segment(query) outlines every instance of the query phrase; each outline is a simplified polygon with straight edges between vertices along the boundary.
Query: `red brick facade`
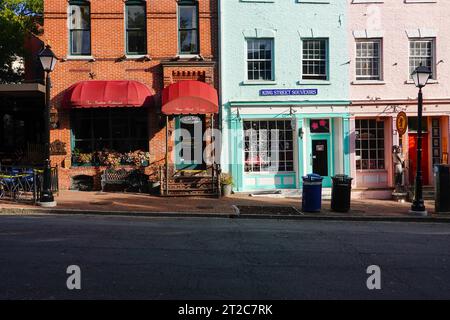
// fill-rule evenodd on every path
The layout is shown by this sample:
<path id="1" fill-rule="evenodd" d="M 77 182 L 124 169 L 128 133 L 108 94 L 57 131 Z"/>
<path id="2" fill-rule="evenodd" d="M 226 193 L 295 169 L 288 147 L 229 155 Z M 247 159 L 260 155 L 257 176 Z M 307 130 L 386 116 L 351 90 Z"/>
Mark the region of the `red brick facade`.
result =
<path id="1" fill-rule="evenodd" d="M 145 84 L 154 92 L 155 104 L 148 111 L 150 165 L 146 170 L 148 174 L 157 174 L 157 166 L 163 164 L 165 156 L 165 118 L 160 114 L 161 102 L 161 89 L 171 83 L 185 79 L 201 80 L 217 87 L 218 20 L 216 0 L 197 0 L 199 11 L 199 34 L 200 54 L 198 58 L 186 59 L 177 59 L 178 45 L 177 0 L 169 0 L 147 1 L 147 52 L 151 60 L 145 59 L 133 60 L 120 58 L 125 56 L 124 0 L 91 0 L 91 54 L 94 59 L 76 60 L 69 57 L 68 0 L 44 0 L 44 33 L 42 40 L 51 45 L 52 49 L 60 60 L 51 76 L 52 80 L 51 103 L 58 111 L 59 127 L 51 131 L 51 141 L 59 140 L 65 143 L 67 154 L 51 156 L 52 164 L 60 166 L 60 188 L 67 189 L 70 185 L 71 177 L 81 174 L 94 175 L 98 187 L 99 175 L 105 168 L 99 167 L 71 167 L 71 135 L 70 110 L 61 109 L 61 101 L 66 89 L 76 82 L 87 80 L 136 80 Z"/>

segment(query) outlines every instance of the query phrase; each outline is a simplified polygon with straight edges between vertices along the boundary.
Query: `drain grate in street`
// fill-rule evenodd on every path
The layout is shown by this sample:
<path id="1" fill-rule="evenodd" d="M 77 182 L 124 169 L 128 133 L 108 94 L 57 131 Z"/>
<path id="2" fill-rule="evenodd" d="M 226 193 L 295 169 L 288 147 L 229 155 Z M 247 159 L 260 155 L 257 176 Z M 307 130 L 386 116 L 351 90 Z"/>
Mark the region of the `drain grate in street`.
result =
<path id="1" fill-rule="evenodd" d="M 301 214 L 295 207 L 285 206 L 236 206 L 239 210 L 240 214 L 256 214 L 277 215 L 301 215 Z"/>

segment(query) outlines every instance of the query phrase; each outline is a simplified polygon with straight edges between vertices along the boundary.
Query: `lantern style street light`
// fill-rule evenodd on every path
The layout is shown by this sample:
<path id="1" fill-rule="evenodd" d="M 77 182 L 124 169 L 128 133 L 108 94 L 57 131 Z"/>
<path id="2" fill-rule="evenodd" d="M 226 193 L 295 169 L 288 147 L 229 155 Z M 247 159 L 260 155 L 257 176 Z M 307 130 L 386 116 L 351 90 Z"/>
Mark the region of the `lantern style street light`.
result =
<path id="1" fill-rule="evenodd" d="M 410 213 L 417 215 L 426 216 L 427 212 L 424 204 L 423 195 L 423 183 L 421 163 L 422 157 L 422 119 L 423 101 L 422 88 L 426 86 L 427 83 L 430 78 L 432 73 L 430 68 L 421 65 L 415 69 L 411 75 L 413 80 L 415 84 L 419 89 L 418 98 L 418 113 L 417 136 L 417 160 L 416 169 L 415 190 L 414 199 L 411 208 Z"/>
<path id="2" fill-rule="evenodd" d="M 57 59 L 55 55 L 52 51 L 49 45 L 46 45 L 44 49 L 38 54 L 39 59 L 46 74 L 46 82 L 45 105 L 44 120 L 45 142 L 45 160 L 43 176 L 43 188 L 40 199 L 39 204 L 44 207 L 52 207 L 57 206 L 53 196 L 51 189 L 51 175 L 50 152 L 50 88 L 51 90 L 50 73 L 54 70 L 56 63 Z"/>

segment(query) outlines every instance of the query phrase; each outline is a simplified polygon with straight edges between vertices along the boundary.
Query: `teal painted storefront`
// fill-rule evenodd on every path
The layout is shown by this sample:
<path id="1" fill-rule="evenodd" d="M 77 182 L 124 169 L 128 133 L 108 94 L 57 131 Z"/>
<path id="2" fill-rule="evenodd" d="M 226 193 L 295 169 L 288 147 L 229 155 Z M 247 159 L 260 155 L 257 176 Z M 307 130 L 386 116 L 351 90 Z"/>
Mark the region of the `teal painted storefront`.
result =
<path id="1" fill-rule="evenodd" d="M 310 156 L 312 152 L 312 140 L 324 139 L 328 141 L 329 148 L 327 154 L 329 166 L 329 175 L 324 178 L 323 187 L 331 187 L 331 176 L 338 173 L 350 174 L 350 160 L 349 129 L 348 120 L 350 116 L 348 113 L 334 114 L 330 118 L 330 114 L 297 114 L 293 117 L 288 114 L 254 114 L 238 115 L 231 112 L 229 132 L 232 132 L 229 137 L 229 150 L 231 151 L 230 172 L 235 179 L 234 191 L 241 191 L 265 190 L 280 189 L 296 189 L 302 187 L 302 176 L 313 172 L 310 160 Z M 295 125 L 293 131 L 293 140 L 296 159 L 295 169 L 293 172 L 273 173 L 266 172 L 262 173 L 246 173 L 244 170 L 244 135 L 243 122 L 250 120 L 290 120 L 295 117 Z M 331 132 L 327 134 L 308 134 L 307 127 L 312 119 L 326 119 L 330 119 L 331 126 Z M 342 157 L 342 170 L 337 170 L 335 166 L 335 161 L 337 157 Z M 337 155 L 335 146 L 341 138 L 344 144 Z M 332 133 L 338 124 L 342 133 L 338 138 Z M 272 183 L 265 183 L 260 181 L 266 181 L 271 179 L 275 181 Z M 255 183 L 248 183 L 253 180 Z"/>
<path id="2" fill-rule="evenodd" d="M 312 172 L 313 143 L 319 148 L 325 146 L 327 152 L 328 174 L 324 181 L 324 186 L 331 186 L 331 175 L 341 173 L 350 174 L 349 103 L 349 79 L 346 22 L 346 0 L 317 1 L 281 0 L 266 1 L 248 0 L 222 1 L 220 3 L 220 40 L 221 62 L 220 61 L 222 151 L 221 156 L 222 170 L 232 173 L 235 183 L 234 190 L 239 191 L 278 189 L 297 189 L 302 187 L 302 176 Z M 245 172 L 244 121 L 281 120 L 294 120 L 293 137 L 294 169 L 288 172 Z M 248 39 L 268 39 L 272 41 L 272 66 L 273 78 L 269 81 L 248 81 L 247 76 Z M 309 39 L 326 39 L 327 78 L 320 80 L 303 79 L 302 74 L 302 54 L 303 42 Z M 263 96 L 259 91 L 269 89 L 317 89 L 317 95 L 295 95 Z M 330 133 L 309 133 L 311 119 L 328 119 L 330 123 Z"/>

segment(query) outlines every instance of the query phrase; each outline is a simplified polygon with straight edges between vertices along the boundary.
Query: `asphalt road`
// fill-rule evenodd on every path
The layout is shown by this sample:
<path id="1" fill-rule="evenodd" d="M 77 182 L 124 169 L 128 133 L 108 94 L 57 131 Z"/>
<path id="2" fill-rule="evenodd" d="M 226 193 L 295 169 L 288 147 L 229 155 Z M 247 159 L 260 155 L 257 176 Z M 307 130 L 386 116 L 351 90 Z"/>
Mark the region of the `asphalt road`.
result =
<path id="1" fill-rule="evenodd" d="M 415 299 L 450 298 L 450 224 L 412 223 L 345 222 L 195 218 L 151 218 L 80 216 L 0 216 L 0 299 L 65 299 L 69 298 L 96 299 L 101 298 L 124 299 L 348 299 L 411 298 Z M 68 265 L 79 265 L 81 272 L 81 290 L 68 290 L 66 285 Z M 378 265 L 381 270 L 381 290 L 368 290 L 366 268 L 371 265 Z"/>

